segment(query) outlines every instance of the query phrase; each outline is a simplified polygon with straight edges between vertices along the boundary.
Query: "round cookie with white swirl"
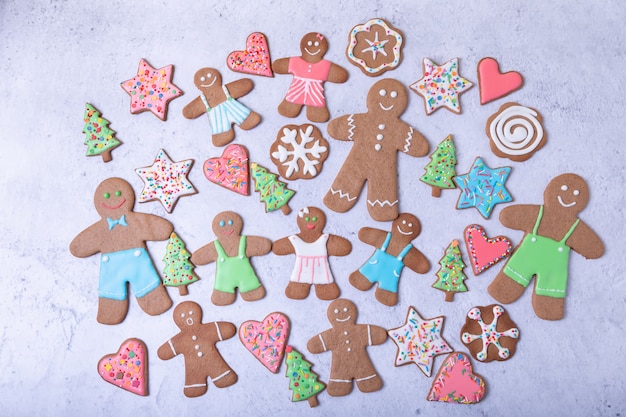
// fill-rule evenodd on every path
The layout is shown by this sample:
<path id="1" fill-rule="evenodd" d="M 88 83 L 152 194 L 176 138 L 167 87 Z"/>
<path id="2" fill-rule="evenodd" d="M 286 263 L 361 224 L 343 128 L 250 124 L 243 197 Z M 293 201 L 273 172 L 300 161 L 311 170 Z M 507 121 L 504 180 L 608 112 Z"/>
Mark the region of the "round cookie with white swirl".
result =
<path id="1" fill-rule="evenodd" d="M 495 155 L 515 161 L 520 162 L 527 160 L 537 151 L 545 145 L 547 138 L 543 125 L 543 119 L 540 113 L 536 110 L 532 108 L 524 106 L 514 102 L 509 102 L 502 105 L 499 110 L 488 118 L 486 125 L 486 133 L 490 140 L 490 145 L 492 150 Z"/>

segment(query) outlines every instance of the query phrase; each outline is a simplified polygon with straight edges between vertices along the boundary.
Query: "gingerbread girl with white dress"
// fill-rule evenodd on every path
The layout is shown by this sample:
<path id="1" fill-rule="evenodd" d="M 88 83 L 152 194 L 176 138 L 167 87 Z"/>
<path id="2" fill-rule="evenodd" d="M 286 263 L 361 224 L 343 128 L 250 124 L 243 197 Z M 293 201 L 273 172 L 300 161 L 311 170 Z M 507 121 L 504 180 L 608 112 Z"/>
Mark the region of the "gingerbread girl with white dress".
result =
<path id="1" fill-rule="evenodd" d="M 349 154 L 324 199 L 324 205 L 337 212 L 346 212 L 354 206 L 366 183 L 368 188 L 367 195 L 367 207 L 372 219 L 379 221 L 390 221 L 398 217 L 397 160 L 397 151 L 415 157 L 425 156 L 429 150 L 429 144 L 423 135 L 399 118 L 406 109 L 408 101 L 407 90 L 399 81 L 392 79 L 384 79 L 375 83 L 370 89 L 367 96 L 367 113 L 345 115 L 331 120 L 327 127 L 329 135 L 338 140 L 354 142 Z"/>
<path id="2" fill-rule="evenodd" d="M 298 213 L 297 222 L 300 232 L 296 234 L 275 241 L 272 247 L 273 253 L 277 255 L 296 254 L 296 262 L 290 278 L 290 281 L 285 291 L 287 297 L 294 299 L 305 299 L 309 294 L 311 285 L 314 285 L 317 297 L 326 300 L 334 299 L 339 296 L 340 291 L 330 269 L 329 256 L 346 256 L 351 252 L 352 246 L 349 240 L 339 236 L 322 232 L 326 223 L 326 215 L 318 207 L 305 207 Z"/>

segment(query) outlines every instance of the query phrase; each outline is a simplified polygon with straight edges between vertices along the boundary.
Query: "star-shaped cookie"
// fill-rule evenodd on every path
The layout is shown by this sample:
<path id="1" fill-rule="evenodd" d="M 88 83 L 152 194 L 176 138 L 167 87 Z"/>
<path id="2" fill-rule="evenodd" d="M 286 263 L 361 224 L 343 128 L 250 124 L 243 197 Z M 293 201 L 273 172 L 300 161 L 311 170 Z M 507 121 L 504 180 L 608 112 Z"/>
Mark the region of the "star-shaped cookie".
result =
<path id="1" fill-rule="evenodd" d="M 469 173 L 462 175 L 457 175 L 454 180 L 462 192 L 457 203 L 457 208 L 460 209 L 475 207 L 485 219 L 489 218 L 494 206 L 499 203 L 504 203 L 512 201 L 512 197 L 507 190 L 504 185 L 511 171 L 511 167 L 503 167 L 492 169 L 487 166 L 479 156 L 474 162 Z"/>
<path id="2" fill-rule="evenodd" d="M 162 120 L 166 120 L 167 106 L 169 101 L 183 94 L 183 92 L 175 85 L 171 81 L 173 69 L 173 65 L 169 65 L 158 69 L 153 68 L 143 57 L 140 62 L 138 71 L 136 76 L 121 83 L 121 87 L 131 96 L 130 112 L 133 114 L 146 111 L 150 111 Z"/>
<path id="3" fill-rule="evenodd" d="M 423 320 L 414 307 L 409 307 L 406 322 L 403 326 L 395 329 L 388 330 L 388 334 L 398 347 L 398 351 L 396 356 L 395 365 L 400 366 L 411 362 L 415 363 L 418 367 L 427 377 L 431 376 L 432 370 L 433 358 L 438 355 L 454 352 L 441 335 L 444 316 Z"/>
<path id="4" fill-rule="evenodd" d="M 457 114 L 461 113 L 460 99 L 460 95 L 471 88 L 474 84 L 460 76 L 458 68 L 458 58 L 453 58 L 442 65 L 438 65 L 428 58 L 424 58 L 423 63 L 423 77 L 409 86 L 412 90 L 424 98 L 425 104 L 426 114 L 429 115 L 439 108 L 442 107 Z"/>
<path id="5" fill-rule="evenodd" d="M 192 159 L 176 162 L 172 161 L 162 148 L 160 149 L 152 166 L 135 169 L 135 172 L 140 176 L 144 183 L 144 187 L 139 197 L 139 202 L 145 202 L 155 200 L 159 200 L 167 211 L 171 213 L 179 197 L 198 193 L 186 176 L 194 163 Z"/>

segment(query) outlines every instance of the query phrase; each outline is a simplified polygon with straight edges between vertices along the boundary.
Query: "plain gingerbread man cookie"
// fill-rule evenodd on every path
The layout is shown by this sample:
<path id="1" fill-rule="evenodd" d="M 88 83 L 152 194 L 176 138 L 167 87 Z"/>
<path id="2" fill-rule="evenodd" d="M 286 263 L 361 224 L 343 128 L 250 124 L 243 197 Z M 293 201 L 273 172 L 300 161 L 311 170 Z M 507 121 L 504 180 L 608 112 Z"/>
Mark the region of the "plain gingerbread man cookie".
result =
<path id="1" fill-rule="evenodd" d="M 167 360 L 180 354 L 184 355 L 185 375 L 184 395 L 188 397 L 196 397 L 205 394 L 208 388 L 206 379 L 211 379 L 215 386 L 219 388 L 227 387 L 237 382 L 238 376 L 225 361 L 216 347 L 216 343 L 230 338 L 236 334 L 236 328 L 234 324 L 227 322 L 216 322 L 202 323 L 203 310 L 196 302 L 186 301 L 175 307 L 173 315 L 174 321 L 181 331 L 158 348 L 157 354 L 160 359 Z"/>
<path id="2" fill-rule="evenodd" d="M 293 74 L 293 79 L 284 99 L 277 109 L 281 115 L 292 118 L 299 115 L 303 106 L 306 106 L 306 117 L 313 122 L 327 122 L 330 117 L 326 102 L 323 85 L 325 81 L 336 83 L 344 83 L 348 78 L 348 72 L 342 67 L 323 58 L 328 49 L 328 41 L 322 34 L 312 32 L 305 35 L 300 42 L 301 56 L 297 57 L 283 58 L 276 60 L 272 63 L 272 70 L 279 74 Z"/>
<path id="3" fill-rule="evenodd" d="M 217 236 L 217 240 L 211 242 L 194 252 L 191 258 L 192 263 L 198 266 L 216 262 L 214 289 L 210 300 L 216 305 L 224 306 L 234 303 L 236 299 L 236 289 L 240 291 L 242 298 L 247 301 L 259 300 L 265 296 L 265 289 L 259 280 L 250 262 L 250 257 L 264 255 L 270 252 L 272 244 L 270 240 L 262 237 L 241 235 L 244 220 L 237 214 L 227 210 L 215 216 L 212 225 L 213 232 Z"/>
<path id="4" fill-rule="evenodd" d="M 349 394 L 353 388 L 353 380 L 355 380 L 358 389 L 363 392 L 373 392 L 379 390 L 383 383 L 381 378 L 377 373 L 366 351 L 367 346 L 378 345 L 384 343 L 387 337 L 386 329 L 378 326 L 366 324 L 355 324 L 358 313 L 356 305 L 351 301 L 344 299 L 337 299 L 330 304 L 327 311 L 327 317 L 333 327 L 311 338 L 307 344 L 307 349 L 312 353 L 332 352 L 331 369 L 327 390 L 330 396 L 343 396 Z"/>
<path id="5" fill-rule="evenodd" d="M 535 281 L 532 302 L 534 310 L 538 317 L 548 320 L 561 320 L 564 315 L 564 304 L 568 275 L 569 252 L 573 250 L 588 259 L 595 259 L 604 255 L 604 246 L 601 240 L 589 226 L 578 218 L 578 214 L 584 209 L 589 200 L 588 186 L 584 179 L 577 175 L 569 173 L 560 175 L 550 181 L 544 192 L 544 205 L 515 205 L 503 209 L 500 215 L 500 220 L 504 226 L 525 232 L 523 240 L 514 250 L 513 254 L 488 288 L 489 293 L 501 303 L 508 304 L 518 299 L 535 276 Z"/>
<path id="6" fill-rule="evenodd" d="M 309 294 L 311 285 L 315 286 L 316 295 L 321 299 L 328 300 L 338 298 L 340 291 L 331 271 L 328 256 L 346 256 L 351 252 L 352 246 L 349 240 L 342 237 L 323 232 L 326 222 L 326 217 L 323 211 L 316 207 L 305 207 L 298 212 L 297 222 L 299 233 L 274 241 L 272 248 L 273 253 L 277 255 L 296 254 L 296 262 L 290 278 L 290 281 L 285 291 L 287 297 L 294 299 L 305 299 Z"/>
<path id="7" fill-rule="evenodd" d="M 429 146 L 424 136 L 399 118 L 406 109 L 408 101 L 407 90 L 400 82 L 393 79 L 384 79 L 375 83 L 367 93 L 367 113 L 345 115 L 330 121 L 328 128 L 329 135 L 338 140 L 354 142 L 349 154 L 324 199 L 324 205 L 337 212 L 346 212 L 354 206 L 366 183 L 368 188 L 367 195 L 367 207 L 372 219 L 379 221 L 390 221 L 398 217 L 397 152 L 401 152 L 414 157 L 425 156 L 428 152 Z"/>
<path id="8" fill-rule="evenodd" d="M 105 180 L 97 187 L 94 197 L 94 205 L 101 219 L 78 234 L 70 244 L 70 251 L 74 256 L 82 258 L 101 253 L 101 263 L 99 285 L 99 301 L 97 317 L 98 322 L 105 324 L 117 324 L 123 321 L 128 311 L 127 283 L 129 283 L 141 308 L 150 315 L 158 315 L 168 310 L 173 303 L 166 291 L 147 251 L 146 241 L 160 241 L 168 239 L 173 229 L 173 225 L 165 219 L 155 215 L 134 212 L 135 195 L 130 183 L 120 178 L 110 178 Z"/>
<path id="9" fill-rule="evenodd" d="M 237 99 L 246 95 L 252 90 L 253 86 L 252 80 L 245 78 L 223 85 L 221 75 L 215 68 L 202 68 L 194 74 L 194 83 L 201 94 L 183 108 L 183 116 L 189 119 L 195 119 L 204 113 L 208 113 L 212 136 L 213 146 L 225 146 L 233 140 L 235 135 L 232 125 L 236 124 L 243 130 L 253 129 L 261 120 L 260 115 L 238 102 Z"/>
<path id="10" fill-rule="evenodd" d="M 360 240 L 377 248 L 375 252 L 362 267 L 352 273 L 349 278 L 350 283 L 358 289 L 365 291 L 371 288 L 374 284 L 378 284 L 375 294 L 376 300 L 390 307 L 398 303 L 398 286 L 401 273 L 405 266 L 418 273 L 425 274 L 430 268 L 430 264 L 426 256 L 413 246 L 411 242 L 421 233 L 421 225 L 418 219 L 414 215 L 402 212 L 393 223 L 389 232 L 373 228 L 367 227 L 360 229 L 358 236 Z"/>

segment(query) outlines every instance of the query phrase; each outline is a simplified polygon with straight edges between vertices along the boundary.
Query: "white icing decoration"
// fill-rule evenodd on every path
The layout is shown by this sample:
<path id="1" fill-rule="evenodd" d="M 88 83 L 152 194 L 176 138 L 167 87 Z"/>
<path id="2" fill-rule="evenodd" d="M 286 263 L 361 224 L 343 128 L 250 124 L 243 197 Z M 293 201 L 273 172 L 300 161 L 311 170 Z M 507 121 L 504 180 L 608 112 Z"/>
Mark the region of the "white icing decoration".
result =
<path id="1" fill-rule="evenodd" d="M 325 146 L 320 145 L 320 141 L 311 136 L 314 127 L 310 124 L 305 131 L 299 129 L 301 139 L 298 143 L 298 130 L 286 128 L 283 129 L 283 135 L 279 140 L 286 145 L 290 145 L 293 149 L 280 145 L 278 146 L 278 150 L 272 153 L 272 157 L 278 159 L 287 169 L 285 177 L 290 178 L 294 172 L 299 172 L 299 161 L 303 162 L 303 175 L 307 175 L 316 176 L 318 172 L 316 167 L 319 163 L 320 156 L 329 149 Z M 314 141 L 312 148 L 308 148 L 305 146 Z"/>
<path id="2" fill-rule="evenodd" d="M 543 128 L 537 117 L 537 112 L 527 107 L 515 105 L 507 108 L 498 114 L 491 122 L 489 129 L 491 138 L 498 150 L 508 155 L 516 156 L 529 154 L 537 148 L 543 139 L 544 135 Z"/>
<path id="3" fill-rule="evenodd" d="M 482 319 L 480 309 L 475 307 L 470 310 L 467 315 L 471 320 L 477 321 L 481 328 L 481 335 L 476 335 L 465 332 L 461 336 L 464 343 L 468 344 L 476 340 L 482 340 L 483 347 L 481 351 L 476 354 L 476 358 L 481 361 L 485 361 L 487 357 L 487 349 L 492 343 L 498 350 L 498 355 L 503 359 L 507 359 L 510 355 L 509 349 L 502 347 L 500 343 L 500 338 L 505 336 L 515 339 L 519 338 L 519 330 L 514 327 L 502 332 L 497 331 L 498 318 L 504 313 L 504 309 L 500 306 L 493 306 L 493 313 L 494 317 L 491 323 L 487 324 Z"/>

